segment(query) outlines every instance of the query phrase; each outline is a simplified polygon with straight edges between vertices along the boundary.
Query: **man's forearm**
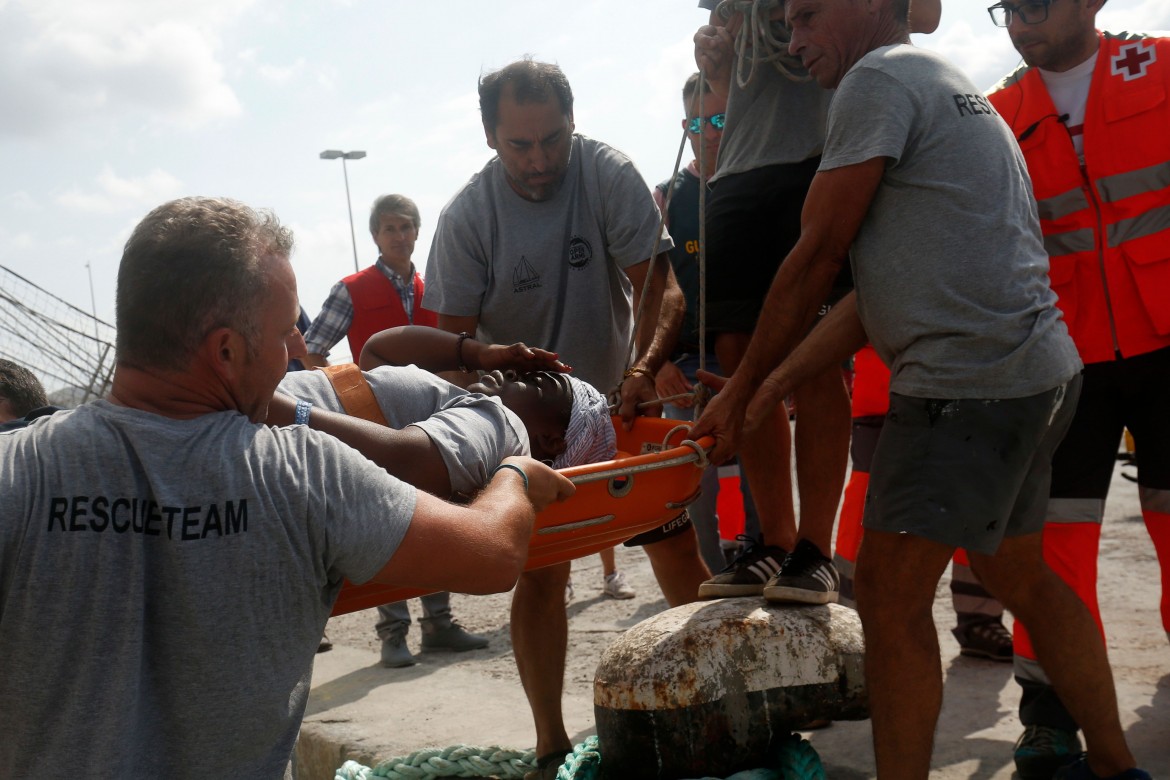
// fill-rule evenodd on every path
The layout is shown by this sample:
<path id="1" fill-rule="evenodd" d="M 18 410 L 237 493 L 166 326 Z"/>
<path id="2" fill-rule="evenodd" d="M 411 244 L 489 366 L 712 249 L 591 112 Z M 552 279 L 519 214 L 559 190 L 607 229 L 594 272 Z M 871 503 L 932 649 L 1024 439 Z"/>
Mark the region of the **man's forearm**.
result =
<path id="1" fill-rule="evenodd" d="M 833 367 L 841 364 L 865 345 L 867 337 L 857 312 L 855 292 L 851 292 L 835 305 L 829 313 L 791 352 L 766 378 L 755 394 L 756 399 L 763 399 L 766 406 L 773 408 L 803 383 Z"/>
<path id="2" fill-rule="evenodd" d="M 361 369 L 366 370 L 385 365 L 399 366 L 414 365 L 432 372 L 457 370 L 459 366 L 466 363 L 464 350 L 459 336 L 442 329 L 422 326 L 400 326 L 379 332 L 370 338 L 363 347 L 360 363 Z"/>
<path id="3" fill-rule="evenodd" d="M 632 368 L 644 368 L 649 371 L 652 378 L 672 353 L 677 343 L 685 312 L 685 298 L 676 281 L 667 255 L 663 252 L 653 264 L 654 274 L 640 320 L 635 338 L 635 358 Z M 640 290 L 635 286 L 635 313 L 637 314 L 640 303 Z"/>
<path id="4" fill-rule="evenodd" d="M 475 594 L 487 594 L 507 591 L 514 585 L 527 560 L 528 544 L 535 518 L 535 511 L 517 474 L 509 468 L 499 472 L 471 505 L 460 506 L 443 502 L 431 496 L 419 494 L 411 523 L 396 553 L 372 579 L 383 583 Z"/>
<path id="5" fill-rule="evenodd" d="M 812 324 L 817 310 L 825 300 L 843 263 L 848 262 L 849 250 L 884 174 L 886 159 L 878 157 L 853 165 L 817 172 L 809 189 L 802 212 L 800 237 L 781 265 L 770 287 L 746 353 L 725 391 L 744 405 L 765 377 L 795 348 Z"/>

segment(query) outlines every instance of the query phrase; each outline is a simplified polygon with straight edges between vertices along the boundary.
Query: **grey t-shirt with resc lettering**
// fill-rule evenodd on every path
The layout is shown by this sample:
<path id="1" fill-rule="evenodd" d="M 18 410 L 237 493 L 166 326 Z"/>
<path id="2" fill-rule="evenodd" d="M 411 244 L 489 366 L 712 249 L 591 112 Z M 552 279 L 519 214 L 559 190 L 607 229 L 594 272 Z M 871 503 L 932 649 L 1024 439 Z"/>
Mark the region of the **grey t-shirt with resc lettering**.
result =
<path id="1" fill-rule="evenodd" d="M 1010 129 L 962 72 L 939 55 L 905 44 L 879 48 L 860 59 L 842 79 L 830 111 L 828 135 L 820 170 L 827 171 L 881 157 L 887 158 L 884 175 L 853 245 L 851 255 L 861 318 L 871 342 L 892 371 L 891 390 L 904 395 L 933 398 L 1010 398 L 1034 395 L 1069 380 L 1082 366 L 1054 301 L 1028 172 Z"/>

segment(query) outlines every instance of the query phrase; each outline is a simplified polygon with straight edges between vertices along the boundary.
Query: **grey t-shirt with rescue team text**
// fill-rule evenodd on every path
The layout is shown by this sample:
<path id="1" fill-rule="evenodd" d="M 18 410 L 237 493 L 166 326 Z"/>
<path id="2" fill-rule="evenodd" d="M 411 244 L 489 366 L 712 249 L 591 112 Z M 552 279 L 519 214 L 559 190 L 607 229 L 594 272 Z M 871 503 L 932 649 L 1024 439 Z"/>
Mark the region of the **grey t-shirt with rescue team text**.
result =
<path id="1" fill-rule="evenodd" d="M 632 287 L 623 270 L 650 259 L 660 217 L 649 188 L 628 157 L 606 144 L 574 134 L 566 177 L 560 189 L 546 202 L 529 202 L 512 190 L 498 157 L 494 158 L 457 193 L 440 215 L 428 262 L 424 306 L 443 315 L 479 317 L 478 339 L 507 345 L 519 341 L 559 353 L 560 358 L 574 367 L 574 375 L 606 393 L 615 388 L 622 378 L 633 325 Z M 664 253 L 674 245 L 664 229 L 658 249 Z"/>
<path id="2" fill-rule="evenodd" d="M 382 366 L 363 373 L 389 426 L 398 429 L 413 425 L 423 430 L 438 448 L 451 477 L 452 491 L 469 495 L 483 488 L 490 479 L 491 472 L 505 457 L 530 454 L 529 438 L 522 421 L 497 398 L 466 391 L 418 367 Z M 343 412 L 341 402 L 324 372 L 318 371 L 289 372 L 279 386 L 279 391 L 333 412 Z"/>
<path id="3" fill-rule="evenodd" d="M 238 412 L 220 412 L 180 421 L 100 401 L 37 420 L 24 430 L 0 434 L 0 739 L 0 777 L 47 777 L 67 771 L 80 777 L 281 778 L 287 771 L 308 696 L 314 654 L 343 577 L 361 584 L 372 576 L 394 555 L 412 520 L 417 493 L 338 441 L 303 426 L 275 429 L 252 423 Z"/>
<path id="4" fill-rule="evenodd" d="M 830 112 L 828 136 L 820 170 L 827 171 L 881 157 L 887 158 L 884 175 L 850 252 L 861 318 L 871 342 L 892 371 L 891 391 L 904 395 L 934 398 L 1014 398 L 1040 393 L 1072 378 L 1082 367 L 1049 287 L 1047 261 L 1025 162 L 1008 127 L 960 69 L 933 53 L 905 44 L 879 48 L 857 61 L 840 83 Z"/>

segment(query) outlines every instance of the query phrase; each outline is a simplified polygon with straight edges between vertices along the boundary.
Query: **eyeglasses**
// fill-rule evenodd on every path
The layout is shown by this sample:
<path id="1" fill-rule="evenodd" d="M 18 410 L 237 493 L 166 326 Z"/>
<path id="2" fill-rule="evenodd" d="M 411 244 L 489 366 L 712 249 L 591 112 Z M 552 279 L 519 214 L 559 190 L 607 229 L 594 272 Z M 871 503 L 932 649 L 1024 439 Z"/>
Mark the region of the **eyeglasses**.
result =
<path id="1" fill-rule="evenodd" d="M 1025 24 L 1038 24 L 1045 21 L 1048 17 L 1048 9 L 1053 0 L 1035 0 L 1015 5 L 1003 1 L 991 6 L 987 10 L 994 24 L 1005 28 L 1009 26 L 1014 16 L 1018 16 L 1019 20 Z"/>
<path id="2" fill-rule="evenodd" d="M 707 117 L 694 117 L 688 120 L 687 129 L 691 134 L 701 134 L 704 122 L 708 123 L 716 130 L 721 132 L 724 128 L 726 114 L 721 112 Z"/>

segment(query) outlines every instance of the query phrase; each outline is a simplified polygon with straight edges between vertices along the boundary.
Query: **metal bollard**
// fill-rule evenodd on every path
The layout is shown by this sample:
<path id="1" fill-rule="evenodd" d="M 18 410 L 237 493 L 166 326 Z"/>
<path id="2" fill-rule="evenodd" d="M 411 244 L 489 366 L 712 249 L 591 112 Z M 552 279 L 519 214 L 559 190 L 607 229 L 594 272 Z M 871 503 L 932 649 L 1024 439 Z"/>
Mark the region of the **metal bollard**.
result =
<path id="1" fill-rule="evenodd" d="M 723 777 L 739 771 L 767 766 L 771 755 L 792 732 L 817 719 L 860 720 L 868 717 L 863 670 L 864 647 L 860 620 L 855 611 L 838 605 L 814 606 L 769 605 L 754 597 L 690 603 L 649 618 L 622 635 L 603 655 L 595 676 L 595 718 L 603 756 L 602 777 L 668 780 L 709 775 Z"/>

